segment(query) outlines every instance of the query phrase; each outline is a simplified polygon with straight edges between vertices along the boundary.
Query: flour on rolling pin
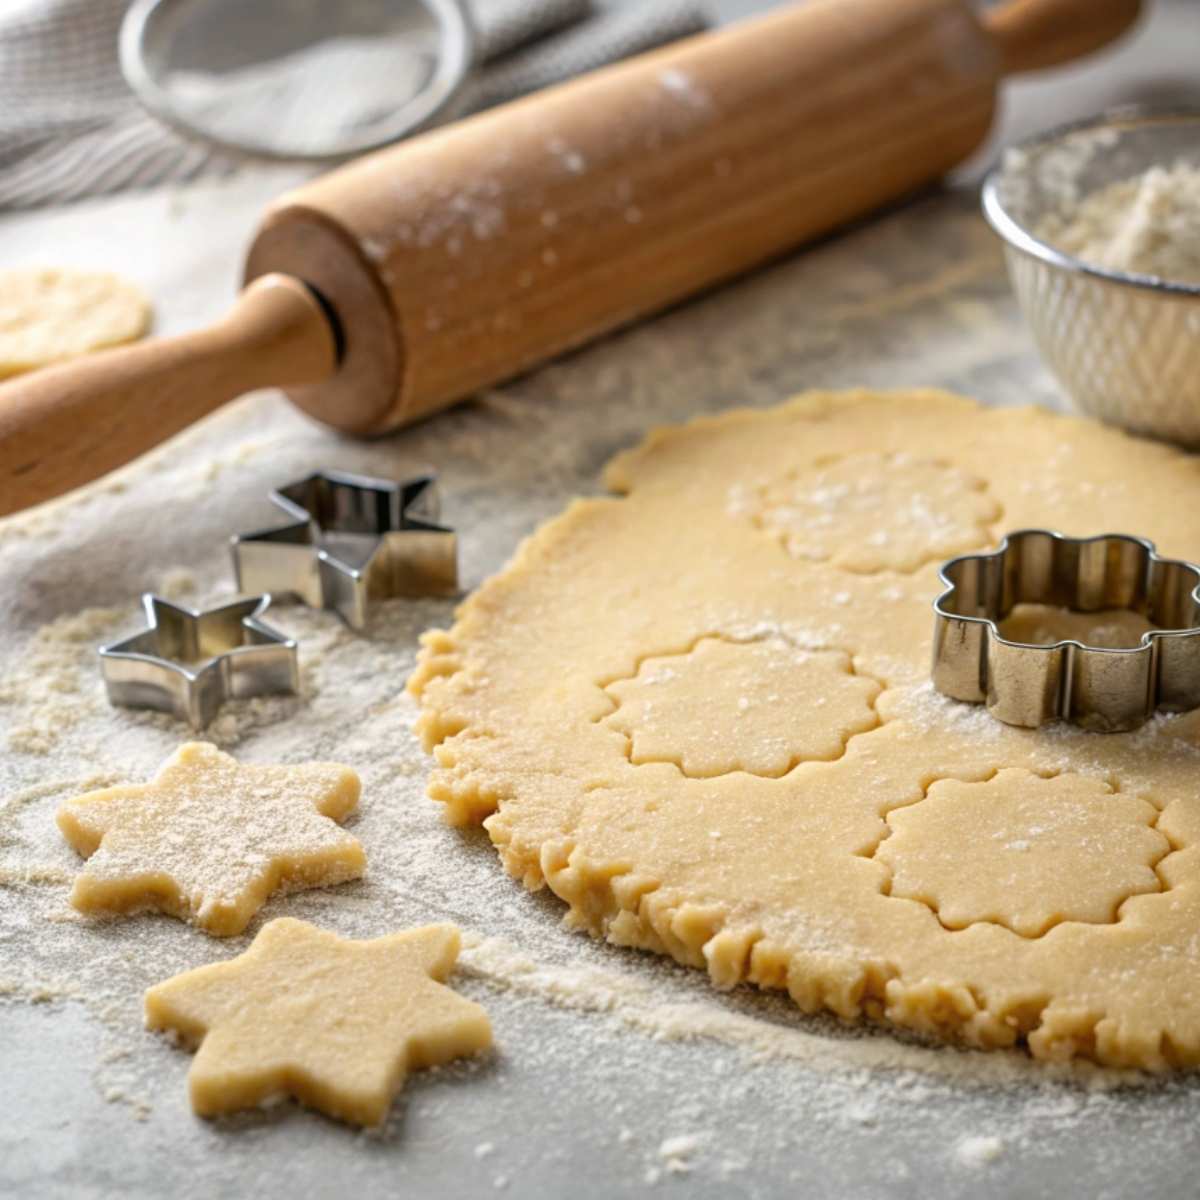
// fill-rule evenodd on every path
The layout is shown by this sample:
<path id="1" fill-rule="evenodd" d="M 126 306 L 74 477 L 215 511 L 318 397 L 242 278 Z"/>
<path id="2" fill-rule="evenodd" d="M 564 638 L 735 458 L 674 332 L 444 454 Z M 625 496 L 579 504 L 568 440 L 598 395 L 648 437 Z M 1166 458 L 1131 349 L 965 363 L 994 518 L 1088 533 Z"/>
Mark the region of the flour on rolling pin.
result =
<path id="1" fill-rule="evenodd" d="M 512 211 L 530 208 L 533 196 L 514 172 L 513 154 L 501 145 L 490 158 L 479 162 L 479 172 L 452 189 L 416 177 L 402 185 L 419 204 L 419 219 L 402 222 L 387 236 L 361 236 L 360 247 L 370 260 L 379 265 L 381 276 L 388 284 L 401 283 L 388 263 L 400 249 L 427 249 L 440 244 L 451 258 L 468 257 L 473 243 L 486 243 L 509 232 L 513 221 L 529 221 L 530 213 Z M 552 176 L 586 177 L 593 168 L 603 171 L 609 161 L 619 157 L 633 139 L 647 155 L 654 156 L 670 138 L 685 136 L 717 112 L 713 96 L 695 77 L 680 68 L 668 67 L 658 72 L 657 85 L 631 123 L 606 126 L 607 143 L 589 147 L 587 152 L 569 138 L 548 128 L 542 146 Z M 517 278 L 519 287 L 532 287 L 544 271 L 559 266 L 559 255 L 552 243 L 552 231 L 585 214 L 577 204 L 563 211 L 550 202 L 536 207 L 535 222 L 550 240 L 531 267 Z M 634 178 L 604 174 L 597 182 L 589 205 L 616 210 L 627 225 L 638 225 L 643 218 Z M 712 174 L 723 179 L 734 170 L 729 157 L 719 156 L 712 163 Z M 436 331 L 442 324 L 435 307 L 425 309 L 425 328 Z M 494 320 L 502 325 L 506 313 L 498 311 Z"/>

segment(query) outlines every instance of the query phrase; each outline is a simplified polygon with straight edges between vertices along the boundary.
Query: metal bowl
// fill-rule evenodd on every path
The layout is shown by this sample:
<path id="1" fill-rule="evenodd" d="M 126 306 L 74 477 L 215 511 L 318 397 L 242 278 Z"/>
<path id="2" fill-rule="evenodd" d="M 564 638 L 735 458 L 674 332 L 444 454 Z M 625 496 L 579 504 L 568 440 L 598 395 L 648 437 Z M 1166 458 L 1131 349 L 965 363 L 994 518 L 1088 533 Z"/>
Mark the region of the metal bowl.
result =
<path id="1" fill-rule="evenodd" d="M 1004 241 L 1008 269 L 1019 303 L 1042 355 L 1078 409 L 1129 430 L 1194 446 L 1200 445 L 1200 286 L 1116 271 L 1078 260 L 1040 239 L 1036 231 L 1050 214 L 1060 214 L 1096 190 L 1159 165 L 1168 166 L 1181 161 L 1200 166 L 1200 110 L 1154 111 L 1140 108 L 1119 110 L 1049 131 L 1009 151 L 984 182 L 983 207 L 987 220 Z"/>

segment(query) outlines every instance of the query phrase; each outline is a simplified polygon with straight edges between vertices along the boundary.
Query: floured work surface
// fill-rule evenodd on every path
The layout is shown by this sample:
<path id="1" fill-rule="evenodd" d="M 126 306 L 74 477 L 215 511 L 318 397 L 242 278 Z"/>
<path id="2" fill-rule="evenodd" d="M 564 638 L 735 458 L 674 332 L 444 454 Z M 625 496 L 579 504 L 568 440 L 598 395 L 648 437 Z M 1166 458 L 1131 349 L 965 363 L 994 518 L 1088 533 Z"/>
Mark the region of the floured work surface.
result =
<path id="1" fill-rule="evenodd" d="M 439 762 L 430 790 L 456 824 L 482 819 L 511 873 L 568 901 L 568 924 L 705 969 L 722 988 L 746 981 L 788 991 L 801 1009 L 876 1019 L 990 1048 L 1026 1041 L 1034 1056 L 1158 1070 L 1200 1065 L 1200 964 L 1193 950 L 1200 921 L 1200 722 L 1195 714 L 1157 718 L 1133 734 L 1105 736 L 1057 724 L 1031 732 L 998 724 L 983 708 L 942 698 L 930 684 L 932 601 L 943 589 L 937 568 L 950 556 L 991 548 L 1008 528 L 1049 527 L 1080 537 L 1115 529 L 1149 536 L 1167 556 L 1200 559 L 1200 477 L 1194 457 L 1079 420 L 1032 410 L 987 411 L 948 393 L 812 393 L 766 413 L 734 412 L 659 431 L 609 465 L 605 479 L 622 498 L 579 501 L 522 546 L 512 565 L 465 604 L 453 629 L 429 634 L 413 687 L 424 703 L 421 727 Z"/>
<path id="2" fill-rule="evenodd" d="M 460 529 L 465 589 L 501 569 L 520 539 L 582 492 L 600 493 L 603 464 L 657 426 L 744 405 L 766 408 L 807 387 L 943 386 L 1002 405 L 1057 402 L 1012 306 L 998 248 L 966 196 L 931 198 L 389 440 L 362 445 L 330 437 L 274 396 L 260 396 L 219 415 L 134 468 L 61 504 L 0 524 L 0 1089 L 8 1104 L 0 1132 L 0 1192 L 198 1198 L 249 1190 L 372 1195 L 620 1195 L 898 1197 L 1183 1194 L 1193 1184 L 1196 1101 L 1191 1077 L 1119 1091 L 1094 1070 L 1033 1064 L 1023 1052 L 934 1050 L 893 1034 L 802 1015 L 790 999 L 743 988 L 720 995 L 701 972 L 561 929 L 562 903 L 547 892 L 531 895 L 505 874 L 483 831 L 450 828 L 424 793 L 430 764 L 412 730 L 418 707 L 402 693 L 422 630 L 453 623 L 452 601 L 387 601 L 369 637 L 351 635 L 332 614 L 276 606 L 271 623 L 301 639 L 302 696 L 235 701 L 205 734 L 246 764 L 343 761 L 362 776 L 362 801 L 345 829 L 362 844 L 370 867 L 362 881 L 270 899 L 241 936 L 220 942 L 171 918 L 147 915 L 96 925 L 67 902 L 80 863 L 53 823 L 61 802 L 89 790 L 150 777 L 189 732 L 167 716 L 108 707 L 94 645 L 139 627 L 138 593 L 153 587 L 193 605 L 231 594 L 227 535 L 274 522 L 266 491 L 321 466 L 398 477 L 430 463 L 440 469 L 447 522 Z M 366 1138 L 290 1106 L 210 1124 L 193 1116 L 185 1092 L 189 1057 L 142 1029 L 142 992 L 174 974 L 239 953 L 266 921 L 286 915 L 362 940 L 448 919 L 466 933 L 453 989 L 487 1008 L 497 1041 L 493 1057 L 413 1076 L 382 1133 Z M 218 313 L 234 287 L 239 244 L 277 183 L 248 195 L 241 184 L 126 200 L 17 223 L 30 257 L 118 269 L 148 285 L 168 333 Z M 121 261 L 85 257 L 83 243 L 119 247 Z"/>

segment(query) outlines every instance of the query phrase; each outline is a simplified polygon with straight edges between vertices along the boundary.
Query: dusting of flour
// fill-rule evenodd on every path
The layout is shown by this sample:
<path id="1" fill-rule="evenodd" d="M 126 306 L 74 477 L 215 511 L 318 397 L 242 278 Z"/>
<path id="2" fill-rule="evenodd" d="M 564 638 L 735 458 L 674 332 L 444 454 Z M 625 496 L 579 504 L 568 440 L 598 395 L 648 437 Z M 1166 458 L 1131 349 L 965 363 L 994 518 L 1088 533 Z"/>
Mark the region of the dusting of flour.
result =
<path id="1" fill-rule="evenodd" d="M 1086 263 L 1127 273 L 1148 276 L 1175 283 L 1200 285 L 1200 166 L 1180 162 L 1172 166 L 1155 166 L 1132 178 L 1121 180 L 1095 191 L 1065 213 L 1051 213 L 1037 229 L 1039 237 Z"/>
<path id="2" fill-rule="evenodd" d="M 261 395 L 224 410 L 127 471 L 61 503 L 0 523 L 0 1016 L 0 1075 L 22 1098 L 7 1115 L 0 1190 L 38 1194 L 127 1177 L 126 1196 L 241 1194 L 249 1190 L 373 1194 L 475 1194 L 578 1194 L 581 1171 L 622 1196 L 649 1190 L 708 1195 L 846 1197 L 932 1194 L 931 1172 L 950 1195 L 996 1180 L 997 1194 L 1038 1193 L 1028 1177 L 1085 1144 L 1099 1195 L 1118 1196 L 1131 1165 L 1167 1163 L 1192 1131 L 1195 1095 L 1185 1079 L 1132 1090 L 1108 1074 L 1039 1068 L 1018 1055 L 967 1053 L 801 1016 L 784 996 L 714 992 L 703 974 L 560 929 L 561 903 L 506 878 L 484 832 L 449 830 L 423 792 L 430 765 L 413 735 L 414 706 L 402 691 L 421 631 L 453 620 L 447 601 L 388 601 L 368 638 L 351 636 L 331 614 L 272 608 L 270 622 L 300 640 L 302 695 L 230 703 L 204 735 L 248 763 L 339 761 L 353 765 L 364 781 L 360 811 L 345 824 L 368 854 L 364 880 L 271 899 L 244 936 L 223 941 L 155 915 L 92 925 L 66 903 L 78 861 L 53 824 L 64 798 L 121 781 L 148 779 L 189 732 L 167 715 L 108 707 L 93 648 L 139 627 L 138 592 L 153 587 L 200 606 L 229 596 L 228 535 L 275 522 L 267 490 L 321 467 L 397 477 L 432 462 L 440 470 L 448 522 L 459 528 L 467 587 L 499 568 L 523 536 L 580 492 L 595 492 L 601 464 L 652 426 L 739 404 L 768 405 L 808 386 L 939 384 L 1005 403 L 1059 403 L 1012 306 L 998 248 L 978 218 L 974 197 L 936 196 L 580 354 L 385 441 L 357 445 L 331 438 L 276 396 Z M 141 992 L 168 975 L 240 952 L 263 921 L 289 914 L 355 938 L 450 919 L 470 934 L 453 986 L 489 1009 L 499 1046 L 491 1059 L 415 1074 L 382 1132 L 360 1136 L 287 1105 L 214 1126 L 194 1120 L 186 1101 L 187 1056 L 142 1030 Z M 970 1137 L 1002 1138 L 1005 1153 L 981 1171 L 955 1151 Z M 910 719 L 941 720 L 936 695 L 906 696 Z M 568 146 L 555 146 L 567 170 L 583 169 Z M 209 299 L 218 311 L 230 288 L 223 278 Z M 796 630 L 797 645 L 824 631 Z"/>

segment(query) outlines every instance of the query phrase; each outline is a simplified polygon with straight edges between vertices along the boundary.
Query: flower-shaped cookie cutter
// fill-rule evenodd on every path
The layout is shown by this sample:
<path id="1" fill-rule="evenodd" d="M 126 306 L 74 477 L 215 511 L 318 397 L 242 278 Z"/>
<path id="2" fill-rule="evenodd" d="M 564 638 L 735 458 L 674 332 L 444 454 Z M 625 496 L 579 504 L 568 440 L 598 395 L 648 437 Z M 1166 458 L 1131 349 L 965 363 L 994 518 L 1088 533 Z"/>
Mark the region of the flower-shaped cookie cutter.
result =
<path id="1" fill-rule="evenodd" d="M 1118 533 L 1078 539 L 1042 528 L 1010 532 L 995 551 L 950 559 L 939 572 L 946 589 L 934 602 L 935 619 L 932 676 L 937 691 L 959 700 L 985 704 L 991 715 L 1004 723 L 1033 728 L 1051 720 L 1065 720 L 1096 731 L 1115 732 L 1136 729 L 1158 710 L 1186 711 L 1200 706 L 1200 566 L 1159 556 L 1152 541 Z M 1155 628 L 1145 633 L 1137 646 L 1121 648 L 1090 646 L 1073 639 L 1036 645 L 1012 641 L 1002 635 L 998 624 L 1021 603 L 1037 603 L 1083 612 L 1127 610 L 1144 616 Z"/>

